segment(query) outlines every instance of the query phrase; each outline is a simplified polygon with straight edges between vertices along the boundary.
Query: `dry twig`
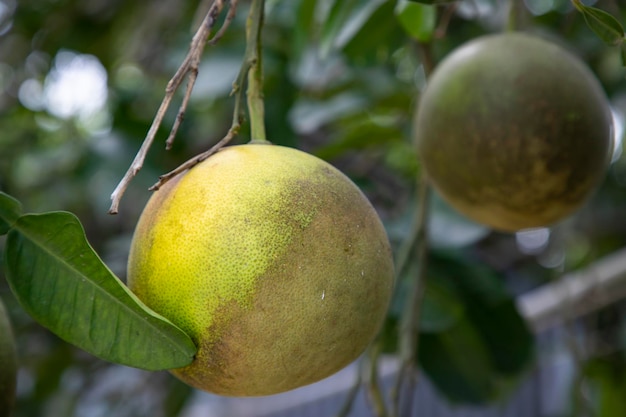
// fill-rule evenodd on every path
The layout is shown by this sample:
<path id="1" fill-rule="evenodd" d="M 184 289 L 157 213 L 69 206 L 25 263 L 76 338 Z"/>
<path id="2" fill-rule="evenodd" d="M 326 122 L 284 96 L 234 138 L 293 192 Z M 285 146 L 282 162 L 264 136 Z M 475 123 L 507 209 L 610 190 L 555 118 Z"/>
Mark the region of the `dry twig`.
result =
<path id="1" fill-rule="evenodd" d="M 194 35 L 187 55 L 175 74 L 168 83 L 163 100 L 157 112 L 144 141 L 127 172 L 111 195 L 112 204 L 109 210 L 109 214 L 117 214 L 121 198 L 130 182 L 143 166 L 147 152 L 151 146 L 174 96 L 184 80 L 188 77 L 188 85 L 174 124 L 166 143 L 166 148 L 170 148 L 183 118 L 194 86 L 197 78 L 199 65 L 202 54 L 207 43 L 214 44 L 219 40 L 233 19 L 237 8 L 238 0 L 230 0 L 227 14 L 223 24 L 214 37 L 209 40 L 209 36 L 225 6 L 225 0 L 214 0 L 202 23 Z M 234 135 L 230 130 L 225 139 Z"/>
<path id="2" fill-rule="evenodd" d="M 378 417 L 387 417 L 388 413 L 387 412 L 386 402 L 379 381 L 379 376 L 378 371 L 379 359 L 382 352 L 382 341 L 378 338 L 369 346 L 368 351 L 369 377 L 367 383 L 367 387 L 370 403 L 375 416 Z"/>
<path id="3" fill-rule="evenodd" d="M 458 3 L 455 2 L 449 5 L 445 8 L 440 20 L 440 21 L 434 31 L 434 39 L 442 39 L 444 38 L 451 20 L 455 13 L 458 8 Z"/>
<path id="4" fill-rule="evenodd" d="M 160 176 L 159 181 L 152 186 L 149 190 L 157 190 L 168 181 L 177 175 L 191 168 L 206 159 L 227 144 L 239 131 L 243 117 L 243 87 L 248 78 L 248 98 L 250 121 L 252 127 L 253 139 L 263 141 L 265 140 L 263 115 L 264 108 L 261 90 L 262 86 L 261 59 L 261 32 L 264 16 L 264 0 L 257 0 L 252 3 L 246 27 L 246 49 L 241 67 L 233 87 L 231 94 L 236 96 L 231 127 L 225 137 L 207 151 L 193 157 L 169 173 Z M 234 18 L 234 11 L 231 7 L 228 13 L 226 20 Z M 220 31 L 215 36 L 212 41 L 221 36 Z M 258 131 L 258 137 L 253 136 Z"/>
<path id="5" fill-rule="evenodd" d="M 203 161 L 215 153 L 228 143 L 238 133 L 240 126 L 240 122 L 236 126 L 232 126 L 224 137 L 212 147 L 208 150 L 191 158 L 173 170 L 165 174 L 160 176 L 157 182 L 148 189 L 151 191 L 156 191 L 167 182 L 179 174 L 189 169 Z"/>

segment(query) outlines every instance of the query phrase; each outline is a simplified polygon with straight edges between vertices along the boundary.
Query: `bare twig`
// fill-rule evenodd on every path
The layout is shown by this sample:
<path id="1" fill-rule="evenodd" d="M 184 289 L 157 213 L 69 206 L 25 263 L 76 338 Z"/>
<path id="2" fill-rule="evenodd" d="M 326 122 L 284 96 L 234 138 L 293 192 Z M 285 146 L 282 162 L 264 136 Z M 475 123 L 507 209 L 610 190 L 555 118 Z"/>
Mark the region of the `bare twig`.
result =
<path id="1" fill-rule="evenodd" d="M 187 109 L 188 104 L 198 75 L 198 70 L 196 66 L 194 66 L 189 69 L 189 77 L 187 87 L 181 104 L 176 118 L 169 135 L 166 141 L 166 149 L 171 150 L 175 137 L 181 124 L 184 119 L 184 115 Z"/>
<path id="2" fill-rule="evenodd" d="M 188 54 L 179 68 L 167 85 L 165 95 L 143 143 L 129 168 L 111 196 L 112 203 L 108 213 L 114 214 L 118 212 L 120 200 L 130 182 L 142 167 L 147 153 L 153 142 L 172 100 L 174 95 L 186 77 L 189 76 L 187 89 L 170 134 L 166 142 L 166 147 L 170 148 L 174 138 L 183 119 L 193 87 L 197 78 L 198 68 L 202 54 L 206 45 L 209 41 L 209 36 L 219 17 L 225 5 L 225 0 L 214 0 L 202 23 L 196 32 L 192 40 Z M 228 13 L 221 29 L 217 32 L 216 36 L 221 36 L 232 20 L 238 1 L 231 0 Z"/>
<path id="3" fill-rule="evenodd" d="M 451 20 L 454 14 L 458 8 L 458 2 L 454 2 L 446 7 L 437 26 L 434 31 L 434 39 L 440 39 L 444 38 Z"/>
<path id="4" fill-rule="evenodd" d="M 193 167 L 206 159 L 218 151 L 237 135 L 240 127 L 240 123 L 235 126 L 231 127 L 226 135 L 210 149 L 202 153 L 195 156 L 168 173 L 160 176 L 157 182 L 148 189 L 151 191 L 156 191 L 167 182 L 179 174 Z"/>
<path id="5" fill-rule="evenodd" d="M 387 417 L 387 409 L 385 399 L 379 382 L 378 365 L 379 359 L 382 352 L 382 343 L 380 339 L 376 339 L 367 350 L 369 362 L 369 377 L 367 383 L 369 397 L 376 417 Z"/>
<path id="6" fill-rule="evenodd" d="M 342 406 L 335 417 L 347 417 L 351 412 L 357 396 L 362 386 L 363 378 L 364 367 L 367 361 L 367 358 L 362 358 L 358 364 L 358 368 L 356 372 L 357 376 L 352 386 L 348 392 Z"/>
<path id="7" fill-rule="evenodd" d="M 400 367 L 391 393 L 392 407 L 391 416 L 399 416 L 401 397 L 401 392 L 405 383 L 407 384 L 406 391 L 412 395 L 417 379 L 414 369 L 417 361 L 417 357 L 419 333 L 418 328 L 422 302 L 426 281 L 426 275 L 428 251 L 428 242 L 427 231 L 430 196 L 431 192 L 429 182 L 425 175 L 421 175 L 419 185 L 419 208 L 416 212 L 414 247 L 414 253 L 416 257 L 418 268 L 415 277 L 411 282 L 408 297 L 405 303 L 405 307 L 401 318 L 399 335 Z"/>
<path id="8" fill-rule="evenodd" d="M 178 89 L 185 75 L 189 76 L 187 88 L 177 115 L 176 119 L 166 143 L 166 149 L 170 150 L 173 144 L 175 137 L 182 122 L 198 75 L 198 70 L 203 50 L 207 44 L 214 45 L 223 35 L 235 16 L 238 0 L 231 0 L 227 15 L 222 26 L 212 38 L 208 40 L 208 36 L 223 8 L 224 0 L 218 0 L 213 4 L 192 41 L 192 45 L 189 53 L 177 73 L 180 77 L 175 87 L 174 91 Z"/>
<path id="9" fill-rule="evenodd" d="M 238 134 L 243 118 L 243 101 L 244 91 L 243 87 L 252 72 L 255 65 L 260 65 L 260 51 L 261 47 L 260 34 L 263 23 L 263 14 L 264 0 L 255 0 L 251 8 L 247 26 L 246 37 L 246 42 L 247 46 L 241 67 L 230 94 L 235 96 L 235 100 L 232 124 L 227 134 L 220 141 L 207 151 L 195 156 L 167 174 L 160 176 L 159 181 L 152 186 L 150 190 L 157 190 L 168 181 L 177 175 L 189 169 L 208 158 L 232 140 Z M 261 110 L 260 114 L 254 111 L 254 107 L 250 109 L 250 118 L 263 126 L 262 97 L 261 98 Z M 263 81 L 259 81 L 259 84 L 254 86 L 257 95 Z M 226 20 L 234 18 L 234 14 L 230 15 L 230 10 Z M 231 5 L 237 3 L 231 1 Z M 248 92 L 250 95 L 250 85 Z"/>
<path id="10" fill-rule="evenodd" d="M 239 0 L 230 0 L 230 6 L 227 13 L 225 20 L 222 26 L 214 36 L 207 42 L 211 45 L 215 45 L 223 36 L 225 32 L 230 25 L 235 16 Z"/>

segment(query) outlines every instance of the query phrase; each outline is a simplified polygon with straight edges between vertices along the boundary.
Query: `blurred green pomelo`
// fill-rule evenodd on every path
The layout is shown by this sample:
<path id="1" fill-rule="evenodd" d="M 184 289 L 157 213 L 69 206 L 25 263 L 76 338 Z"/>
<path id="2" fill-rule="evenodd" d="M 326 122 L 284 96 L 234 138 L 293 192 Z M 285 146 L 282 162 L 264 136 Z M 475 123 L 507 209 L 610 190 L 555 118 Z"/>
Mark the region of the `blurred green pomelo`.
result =
<path id="1" fill-rule="evenodd" d="M 8 315 L 6 309 L 0 299 L 0 416 L 5 417 L 9 416 L 15 402 L 17 371 L 17 362 L 15 342 Z"/>
<path id="2" fill-rule="evenodd" d="M 422 96 L 415 120 L 414 133 L 418 152 L 424 167 L 434 186 L 451 205 L 471 219 L 500 230 L 511 231 L 549 225 L 564 218 L 581 206 L 605 174 L 612 149 L 612 117 L 607 99 L 598 81 L 582 61 L 555 44 L 525 34 L 509 33 L 486 36 L 471 41 L 452 52 L 435 70 Z"/>
<path id="3" fill-rule="evenodd" d="M 133 237 L 128 270 L 128 284 L 141 300 L 187 332 L 200 348 L 191 366 L 173 371 L 175 376 L 195 387 L 221 395 L 250 396 L 274 394 L 318 381 L 341 369 L 359 356 L 376 334 L 385 316 L 393 286 L 393 268 L 391 252 L 386 233 L 374 209 L 356 186 L 338 170 L 318 158 L 297 150 L 273 145 L 254 144 L 226 148 L 167 184 L 153 195 L 143 212 Z"/>

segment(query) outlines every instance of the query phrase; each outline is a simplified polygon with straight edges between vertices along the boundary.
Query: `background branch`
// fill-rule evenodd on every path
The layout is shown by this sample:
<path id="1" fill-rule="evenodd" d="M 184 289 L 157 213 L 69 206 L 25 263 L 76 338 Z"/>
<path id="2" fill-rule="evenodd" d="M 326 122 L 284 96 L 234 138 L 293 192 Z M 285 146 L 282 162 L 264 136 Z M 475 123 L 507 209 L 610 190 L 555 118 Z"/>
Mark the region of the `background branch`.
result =
<path id="1" fill-rule="evenodd" d="M 391 416 L 400 416 L 401 394 L 404 384 L 407 383 L 406 391 L 412 396 L 417 380 L 416 371 L 419 341 L 419 325 L 422 302 L 426 284 L 427 274 L 428 252 L 429 248 L 428 239 L 428 226 L 430 206 L 431 188 L 426 173 L 422 171 L 418 184 L 418 207 L 415 212 L 414 228 L 408 239 L 408 254 L 415 256 L 417 264 L 417 271 L 415 277 L 410 281 L 406 303 L 400 320 L 399 341 L 400 368 L 391 393 Z M 430 77 L 435 65 L 430 44 L 417 43 L 416 46 L 419 53 L 426 77 Z M 408 256 L 405 255 L 401 260 L 402 264 L 398 268 L 398 273 L 406 267 Z M 407 406 L 411 410 L 411 403 Z"/>
<path id="2" fill-rule="evenodd" d="M 626 247 L 593 263 L 584 269 L 564 275 L 561 279 L 553 283 L 546 284 L 519 297 L 517 301 L 518 308 L 535 332 L 539 332 L 600 309 L 626 297 Z"/>
<path id="3" fill-rule="evenodd" d="M 404 309 L 401 317 L 399 333 L 399 353 L 400 367 L 391 394 L 392 406 L 391 416 L 400 416 L 401 395 L 404 383 L 408 384 L 407 391 L 412 394 L 417 380 L 414 367 L 416 367 L 419 332 L 418 328 L 422 302 L 426 281 L 428 249 L 428 225 L 430 198 L 431 192 L 427 177 L 423 172 L 418 183 L 419 201 L 419 206 L 416 211 L 416 217 L 413 242 L 413 254 L 416 258 L 418 269 L 415 276 L 410 283 Z"/>

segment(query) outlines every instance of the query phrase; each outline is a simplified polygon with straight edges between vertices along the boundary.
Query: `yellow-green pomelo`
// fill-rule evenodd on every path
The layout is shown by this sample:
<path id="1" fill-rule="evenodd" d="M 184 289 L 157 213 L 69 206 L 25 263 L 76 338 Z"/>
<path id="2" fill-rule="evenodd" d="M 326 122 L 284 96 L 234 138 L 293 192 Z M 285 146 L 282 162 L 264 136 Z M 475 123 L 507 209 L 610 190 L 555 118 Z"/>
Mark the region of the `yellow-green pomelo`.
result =
<path id="1" fill-rule="evenodd" d="M 200 349 L 190 366 L 172 371 L 175 376 L 195 387 L 221 395 L 248 396 L 275 394 L 317 381 L 334 373 L 355 359 L 375 336 L 385 316 L 393 286 L 393 263 L 386 233 L 374 209 L 356 186 L 334 167 L 313 156 L 291 148 L 262 144 L 251 144 L 225 148 L 183 175 L 176 177 L 153 195 L 139 220 L 132 243 L 128 271 L 128 285 L 142 301 L 189 333 Z"/>
<path id="2" fill-rule="evenodd" d="M 469 42 L 451 53 L 435 70 L 421 98 L 415 121 L 414 134 L 421 161 L 434 186 L 451 205 L 472 219 L 505 231 L 550 225 L 570 214 L 582 204 L 605 174 L 612 148 L 612 120 L 608 101 L 598 81 L 581 60 L 553 43 L 525 34 L 509 33 L 482 37 Z"/>
<path id="3" fill-rule="evenodd" d="M 16 391 L 17 365 L 16 349 L 13 335 L 8 315 L 6 309 L 0 299 L 0 416 L 9 416 L 14 404 Z"/>

